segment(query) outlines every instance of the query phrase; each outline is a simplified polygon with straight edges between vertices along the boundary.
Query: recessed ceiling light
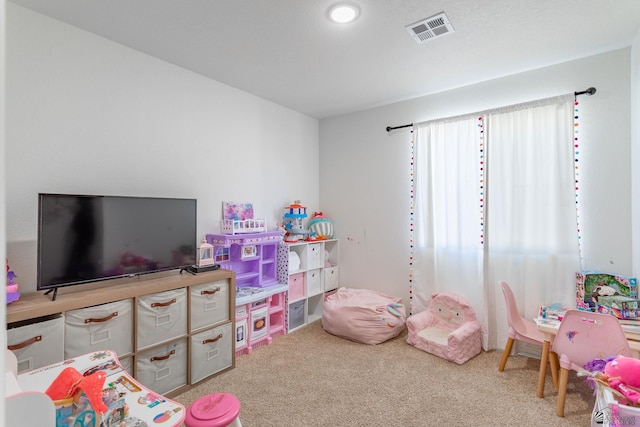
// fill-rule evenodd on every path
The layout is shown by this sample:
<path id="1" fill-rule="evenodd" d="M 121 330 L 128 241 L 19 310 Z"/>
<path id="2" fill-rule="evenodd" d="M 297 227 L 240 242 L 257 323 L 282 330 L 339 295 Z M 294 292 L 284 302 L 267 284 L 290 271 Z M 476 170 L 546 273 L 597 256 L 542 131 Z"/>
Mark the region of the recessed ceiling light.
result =
<path id="1" fill-rule="evenodd" d="M 357 6 L 350 4 L 344 3 L 340 3 L 331 7 L 329 11 L 329 15 L 332 20 L 337 23 L 348 23 L 353 21 L 357 18 L 359 14 L 359 10 Z"/>

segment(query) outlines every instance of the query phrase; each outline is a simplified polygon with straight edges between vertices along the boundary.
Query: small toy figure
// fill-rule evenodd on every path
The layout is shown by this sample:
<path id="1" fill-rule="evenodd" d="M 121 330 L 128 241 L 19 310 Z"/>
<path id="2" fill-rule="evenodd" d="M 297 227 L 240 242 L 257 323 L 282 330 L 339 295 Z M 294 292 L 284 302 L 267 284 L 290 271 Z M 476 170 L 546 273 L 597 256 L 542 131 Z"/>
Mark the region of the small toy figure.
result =
<path id="1" fill-rule="evenodd" d="M 285 234 L 283 240 L 286 242 L 292 243 L 304 240 L 304 236 L 309 235 L 309 231 L 304 229 L 303 221 L 307 216 L 306 207 L 301 205 L 299 200 L 295 200 L 294 203 L 284 208 L 283 222 L 283 226 L 285 230 Z"/>
<path id="2" fill-rule="evenodd" d="M 6 293 L 6 300 L 7 304 L 17 300 L 20 298 L 19 287 L 18 283 L 15 282 L 17 275 L 11 270 L 7 259 L 6 262 L 7 284 Z"/>
<path id="3" fill-rule="evenodd" d="M 597 302 L 598 302 L 598 297 L 603 296 L 612 296 L 619 295 L 618 291 L 604 282 L 600 282 L 596 288 L 592 291 L 592 299 Z"/>

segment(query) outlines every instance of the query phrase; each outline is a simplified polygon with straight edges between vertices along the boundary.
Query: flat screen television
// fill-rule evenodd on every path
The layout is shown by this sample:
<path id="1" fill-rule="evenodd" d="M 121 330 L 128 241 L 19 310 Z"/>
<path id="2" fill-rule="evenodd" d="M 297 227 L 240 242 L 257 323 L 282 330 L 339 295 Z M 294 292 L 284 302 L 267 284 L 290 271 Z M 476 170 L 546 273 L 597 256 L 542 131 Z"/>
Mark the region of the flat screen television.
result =
<path id="1" fill-rule="evenodd" d="M 117 278 L 130 277 L 144 274 L 183 268 L 195 264 L 197 200 L 191 199 L 91 195 L 49 194 L 39 194 L 38 214 L 37 290 L 54 291 L 54 300 L 58 288 Z"/>

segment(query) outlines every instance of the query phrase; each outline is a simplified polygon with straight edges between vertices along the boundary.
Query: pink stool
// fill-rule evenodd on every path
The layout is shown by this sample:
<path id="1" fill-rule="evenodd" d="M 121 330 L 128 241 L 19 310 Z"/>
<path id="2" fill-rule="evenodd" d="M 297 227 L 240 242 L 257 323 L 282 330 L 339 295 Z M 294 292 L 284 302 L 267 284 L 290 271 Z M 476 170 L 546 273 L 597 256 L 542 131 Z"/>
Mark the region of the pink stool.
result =
<path id="1" fill-rule="evenodd" d="M 200 398 L 190 405 L 186 412 L 185 427 L 242 427 L 239 416 L 240 408 L 240 402 L 234 395 L 227 393 L 215 393 Z"/>

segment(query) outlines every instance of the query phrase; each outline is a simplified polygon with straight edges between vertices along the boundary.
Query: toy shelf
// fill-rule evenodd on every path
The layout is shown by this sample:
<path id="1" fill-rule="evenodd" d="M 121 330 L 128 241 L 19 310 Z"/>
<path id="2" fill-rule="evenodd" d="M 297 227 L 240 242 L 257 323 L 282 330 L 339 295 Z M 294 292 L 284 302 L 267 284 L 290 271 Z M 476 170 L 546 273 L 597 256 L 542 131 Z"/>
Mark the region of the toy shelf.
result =
<path id="1" fill-rule="evenodd" d="M 287 331 L 291 332 L 310 323 L 321 320 L 325 293 L 335 291 L 339 285 L 339 247 L 337 238 L 328 240 L 303 241 L 291 243 L 283 242 L 279 244 L 278 269 L 278 279 L 280 283 L 287 283 L 289 287 L 286 309 Z"/>

